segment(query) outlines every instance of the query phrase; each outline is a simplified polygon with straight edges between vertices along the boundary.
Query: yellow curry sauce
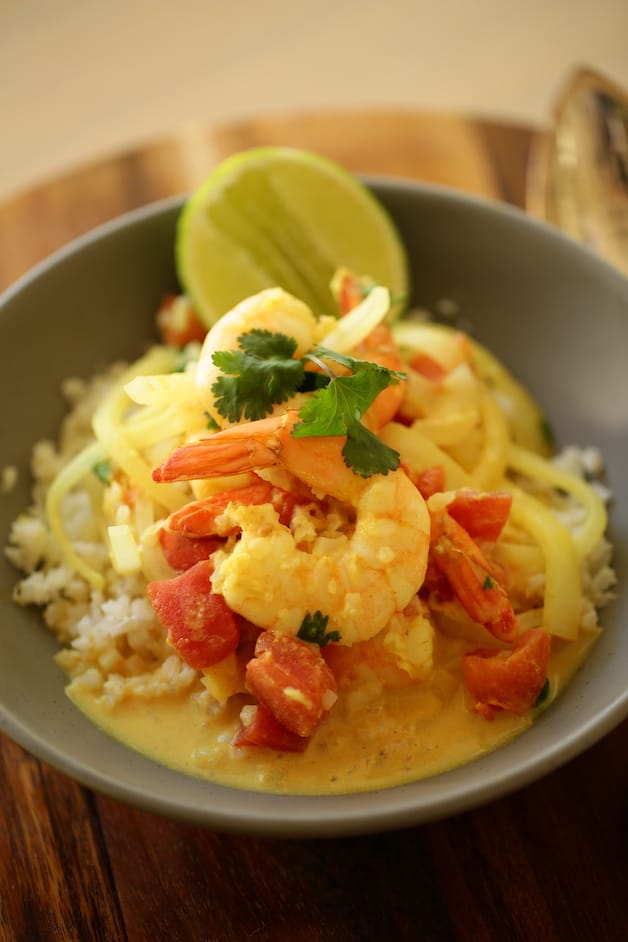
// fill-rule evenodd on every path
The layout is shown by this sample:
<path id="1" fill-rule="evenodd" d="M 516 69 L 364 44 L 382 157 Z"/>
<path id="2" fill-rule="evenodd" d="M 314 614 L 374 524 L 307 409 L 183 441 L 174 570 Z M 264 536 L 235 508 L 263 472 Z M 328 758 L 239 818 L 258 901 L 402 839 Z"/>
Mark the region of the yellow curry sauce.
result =
<path id="1" fill-rule="evenodd" d="M 281 753 L 256 747 L 234 748 L 231 742 L 245 698 L 233 697 L 225 707 L 209 714 L 203 703 L 201 681 L 197 696 L 188 692 L 149 700 L 132 696 L 112 706 L 75 681 L 67 690 L 71 700 L 94 722 L 107 733 L 151 759 L 183 773 L 225 785 L 257 791 L 298 794 L 334 794 L 374 790 L 419 780 L 459 766 L 495 749 L 527 729 L 533 721 L 535 710 L 522 717 L 501 712 L 490 722 L 472 711 L 472 703 L 463 686 L 460 665 L 463 643 L 439 636 L 435 643 L 435 668 L 428 680 L 400 688 L 382 690 L 370 684 L 341 692 L 339 699 L 313 737 L 305 753 Z M 563 642 L 555 638 L 548 675 L 552 699 L 561 691 L 589 651 L 600 631 L 581 631 L 578 641 Z"/>

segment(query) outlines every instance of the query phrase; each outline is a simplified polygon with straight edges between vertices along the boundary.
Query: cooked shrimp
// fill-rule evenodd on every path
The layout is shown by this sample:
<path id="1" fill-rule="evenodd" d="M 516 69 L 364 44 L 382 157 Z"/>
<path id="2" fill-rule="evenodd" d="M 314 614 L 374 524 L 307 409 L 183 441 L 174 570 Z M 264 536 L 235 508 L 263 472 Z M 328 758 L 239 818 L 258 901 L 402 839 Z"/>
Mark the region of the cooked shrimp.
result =
<path id="1" fill-rule="evenodd" d="M 446 508 L 434 510 L 430 507 L 431 527 L 430 561 L 448 582 L 453 592 L 465 611 L 472 620 L 482 625 L 499 640 L 510 641 L 516 636 L 518 626 L 511 602 L 502 584 L 502 575 L 495 565 L 491 564 L 477 544 L 469 534 L 448 512 Z"/>
<path id="2" fill-rule="evenodd" d="M 226 533 L 222 516 L 230 503 L 250 505 L 266 503 L 272 503 L 278 513 L 280 522 L 289 524 L 295 505 L 306 502 L 305 496 L 292 493 L 258 478 L 252 484 L 227 490 L 189 503 L 170 515 L 167 521 L 167 526 L 170 531 L 191 538 L 202 538 L 216 536 L 226 536 L 239 531 L 229 523 Z"/>
<path id="3" fill-rule="evenodd" d="M 356 352 L 360 357 L 398 372 L 403 372 L 404 366 L 401 355 L 387 326 L 381 323 L 372 331 L 358 347 Z M 370 407 L 366 411 L 363 418 L 366 425 L 373 431 L 379 431 L 398 413 L 404 401 L 407 391 L 407 379 L 390 385 L 379 394 Z"/>
<path id="4" fill-rule="evenodd" d="M 331 317 L 316 318 L 309 308 L 301 301 L 279 288 L 270 288 L 244 300 L 219 320 L 205 337 L 196 373 L 196 386 L 204 401 L 207 411 L 219 427 L 227 427 L 230 423 L 215 410 L 212 386 L 222 374 L 213 361 L 214 352 L 237 349 L 239 336 L 254 329 L 262 329 L 292 337 L 296 343 L 295 358 L 301 358 L 317 344 L 322 343 L 339 352 L 350 352 L 345 348 L 346 335 L 337 329 L 337 321 Z M 384 324 L 378 324 L 362 340 L 354 351 L 356 356 L 398 371 L 403 368 L 401 356 L 389 330 Z M 398 410 L 405 395 L 405 382 L 390 386 L 381 393 L 366 413 L 364 419 L 369 428 L 376 431 L 389 421 Z M 296 405 L 303 397 L 295 396 L 291 402 L 277 407 L 281 412 Z M 335 370 L 343 372 L 336 364 Z"/>
<path id="5" fill-rule="evenodd" d="M 218 425 L 224 427 L 229 424 L 215 409 L 212 387 L 221 374 L 220 370 L 213 362 L 213 353 L 236 349 L 241 335 L 255 329 L 263 329 L 275 333 L 281 333 L 295 339 L 297 346 L 294 357 L 301 357 L 317 343 L 335 322 L 329 317 L 317 319 L 306 304 L 279 288 L 269 288 L 244 300 L 217 321 L 206 336 L 200 355 L 196 376 L 196 385 L 204 400 L 207 410 Z"/>
<path id="6" fill-rule="evenodd" d="M 279 464 L 311 489 L 316 498 L 333 498 L 346 506 L 332 517 L 341 523 L 315 535 L 306 544 L 297 540 L 292 530 L 279 522 L 277 511 L 268 503 L 255 506 L 231 505 L 226 512 L 241 531 L 241 537 L 231 550 L 217 553 L 213 585 L 232 609 L 260 627 L 295 636 L 307 614 L 319 610 L 329 617 L 329 630 L 339 631 L 343 645 L 372 638 L 408 606 L 422 584 L 426 571 L 430 526 L 426 502 L 402 470 L 363 479 L 347 468 L 342 457 L 343 437 L 295 439 L 291 433 L 298 415 L 294 412 L 232 427 L 174 451 L 153 474 L 156 481 L 171 481 L 238 473 L 246 469 L 263 469 Z"/>
<path id="7" fill-rule="evenodd" d="M 340 686 L 353 686 L 369 672 L 383 687 L 402 687 L 426 679 L 433 667 L 433 644 L 434 630 L 427 605 L 416 595 L 403 612 L 394 615 L 386 627 L 373 638 L 353 646 L 329 645 L 324 648 L 323 655 L 334 672 Z"/>

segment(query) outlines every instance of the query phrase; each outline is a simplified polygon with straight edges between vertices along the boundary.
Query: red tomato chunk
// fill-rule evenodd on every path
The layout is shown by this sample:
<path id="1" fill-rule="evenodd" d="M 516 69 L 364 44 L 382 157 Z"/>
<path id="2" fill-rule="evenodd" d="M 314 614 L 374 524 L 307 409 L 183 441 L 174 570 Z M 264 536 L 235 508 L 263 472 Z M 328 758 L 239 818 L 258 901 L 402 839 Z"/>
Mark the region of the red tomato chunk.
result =
<path id="1" fill-rule="evenodd" d="M 435 359 L 428 354 L 424 353 L 417 353 L 410 361 L 410 367 L 432 382 L 437 383 L 443 380 L 447 374 L 447 370 Z"/>
<path id="2" fill-rule="evenodd" d="M 255 657 L 247 664 L 246 675 L 247 687 L 284 727 L 299 736 L 306 737 L 311 736 L 325 713 L 335 701 L 336 687 L 335 678 L 322 656 L 318 647 L 293 637 L 265 631 L 260 636 L 255 647 Z"/>
<path id="3" fill-rule="evenodd" d="M 439 465 L 435 465 L 424 469 L 416 478 L 415 485 L 424 499 L 427 499 L 435 494 L 444 490 L 445 486 L 445 471 L 443 466 Z"/>
<path id="4" fill-rule="evenodd" d="M 178 571 L 184 571 L 190 568 L 197 562 L 208 559 L 211 554 L 225 542 L 221 538 L 215 537 L 192 538 L 162 527 L 159 531 L 159 540 L 165 559 L 172 568 Z"/>
<path id="5" fill-rule="evenodd" d="M 551 636 L 543 629 L 530 629 L 521 635 L 510 652 L 481 649 L 463 657 L 463 673 L 468 689 L 476 701 L 475 709 L 488 719 L 493 719 L 493 710 L 498 708 L 521 716 L 533 707 L 545 683 L 551 647 Z"/>
<path id="6" fill-rule="evenodd" d="M 171 579 L 147 584 L 147 593 L 159 619 L 168 633 L 168 641 L 188 664 L 196 669 L 209 667 L 222 660 L 236 649 L 239 641 L 239 631 L 236 617 L 227 605 L 223 597 L 213 593 L 210 578 L 214 567 L 210 560 L 201 560 L 186 571 Z"/>
<path id="7" fill-rule="evenodd" d="M 206 328 L 201 322 L 192 307 L 185 299 L 172 295 L 167 295 L 164 299 L 160 308 L 157 313 L 157 326 L 163 343 L 171 346 L 182 347 L 194 341 L 202 342 L 207 332 Z"/>
<path id="8" fill-rule="evenodd" d="M 509 516 L 512 503 L 512 496 L 504 492 L 496 492 L 486 493 L 463 488 L 457 491 L 456 496 L 447 506 L 447 511 L 469 534 L 472 538 L 494 542 L 499 536 Z"/>
<path id="9" fill-rule="evenodd" d="M 242 716 L 242 725 L 233 740 L 233 745 L 237 747 L 253 746 L 288 752 L 301 752 L 305 750 L 309 740 L 292 732 L 282 725 L 268 709 L 261 704 L 251 707 L 245 707 Z"/>

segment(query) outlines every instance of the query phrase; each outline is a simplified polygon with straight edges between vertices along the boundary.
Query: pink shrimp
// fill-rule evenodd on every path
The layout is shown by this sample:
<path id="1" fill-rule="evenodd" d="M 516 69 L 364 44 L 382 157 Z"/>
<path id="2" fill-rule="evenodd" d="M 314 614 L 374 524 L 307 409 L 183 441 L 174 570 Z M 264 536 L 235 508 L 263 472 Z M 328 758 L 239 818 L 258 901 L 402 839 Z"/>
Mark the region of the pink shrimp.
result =
<path id="1" fill-rule="evenodd" d="M 503 641 L 512 641 L 517 632 L 517 620 L 510 600 L 502 584 L 501 573 L 488 559 L 466 530 L 450 515 L 445 507 L 436 511 L 430 511 L 431 523 L 431 536 L 430 561 L 441 575 L 445 577 L 454 594 L 470 618 L 486 627 L 491 634 Z"/>
<path id="2" fill-rule="evenodd" d="M 218 564 L 213 587 L 224 594 L 230 607 L 258 626 L 290 634 L 297 633 L 306 614 L 319 610 L 329 617 L 329 629 L 338 631 L 346 645 L 375 636 L 395 614 L 403 611 L 420 588 L 425 575 L 429 537 L 429 518 L 425 501 L 402 470 L 363 479 L 346 466 L 342 457 L 343 437 L 295 438 L 291 434 L 299 414 L 293 410 L 282 415 L 234 426 L 175 450 L 152 474 L 156 481 L 181 481 L 281 466 L 319 497 L 326 496 L 348 505 L 341 515 L 345 522 L 339 529 L 314 535 L 305 548 L 288 526 L 281 525 L 273 505 L 244 506 L 232 505 L 227 515 L 242 530 L 240 539 Z"/>
<path id="3" fill-rule="evenodd" d="M 212 536 L 227 536 L 239 530 L 231 524 L 225 524 L 222 519 L 229 505 L 233 503 L 250 506 L 271 503 L 277 511 L 281 523 L 288 525 L 296 505 L 308 502 L 311 498 L 299 493 L 293 493 L 259 479 L 251 484 L 221 492 L 189 503 L 171 514 L 167 522 L 168 529 L 187 537 L 196 538 Z"/>

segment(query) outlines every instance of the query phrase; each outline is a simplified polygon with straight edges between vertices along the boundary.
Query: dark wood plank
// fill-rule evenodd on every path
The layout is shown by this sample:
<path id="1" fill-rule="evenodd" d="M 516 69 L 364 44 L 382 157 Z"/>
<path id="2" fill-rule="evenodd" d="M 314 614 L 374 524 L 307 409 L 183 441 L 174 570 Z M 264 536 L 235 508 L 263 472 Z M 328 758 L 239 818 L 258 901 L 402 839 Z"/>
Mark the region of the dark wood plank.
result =
<path id="1" fill-rule="evenodd" d="M 506 798 L 465 815 L 428 827 L 427 842 L 460 942 L 496 942 L 534 939 L 581 942 L 597 939 L 613 942 L 628 938 L 628 909 L 625 896 L 628 885 L 628 761 L 628 724 L 624 723 L 599 743 L 560 770 Z"/>
<path id="2" fill-rule="evenodd" d="M 0 751 L 0 933 L 2 940 L 32 942 L 56 938 L 75 941 L 116 942 L 127 939 L 92 794 L 30 756 L 3 736 Z"/>
<path id="3" fill-rule="evenodd" d="M 322 841 L 285 841 L 218 834 L 126 809 L 110 799 L 100 798 L 98 805 L 130 938 L 140 938 L 143 930 L 151 940 L 184 939 L 238 940 L 251 937 L 262 940 L 347 940 L 416 939 L 417 915 L 428 938 L 437 942 L 455 939 L 454 931 L 419 830 L 362 838 Z M 137 873 L 138 855 L 142 861 L 142 874 Z"/>

